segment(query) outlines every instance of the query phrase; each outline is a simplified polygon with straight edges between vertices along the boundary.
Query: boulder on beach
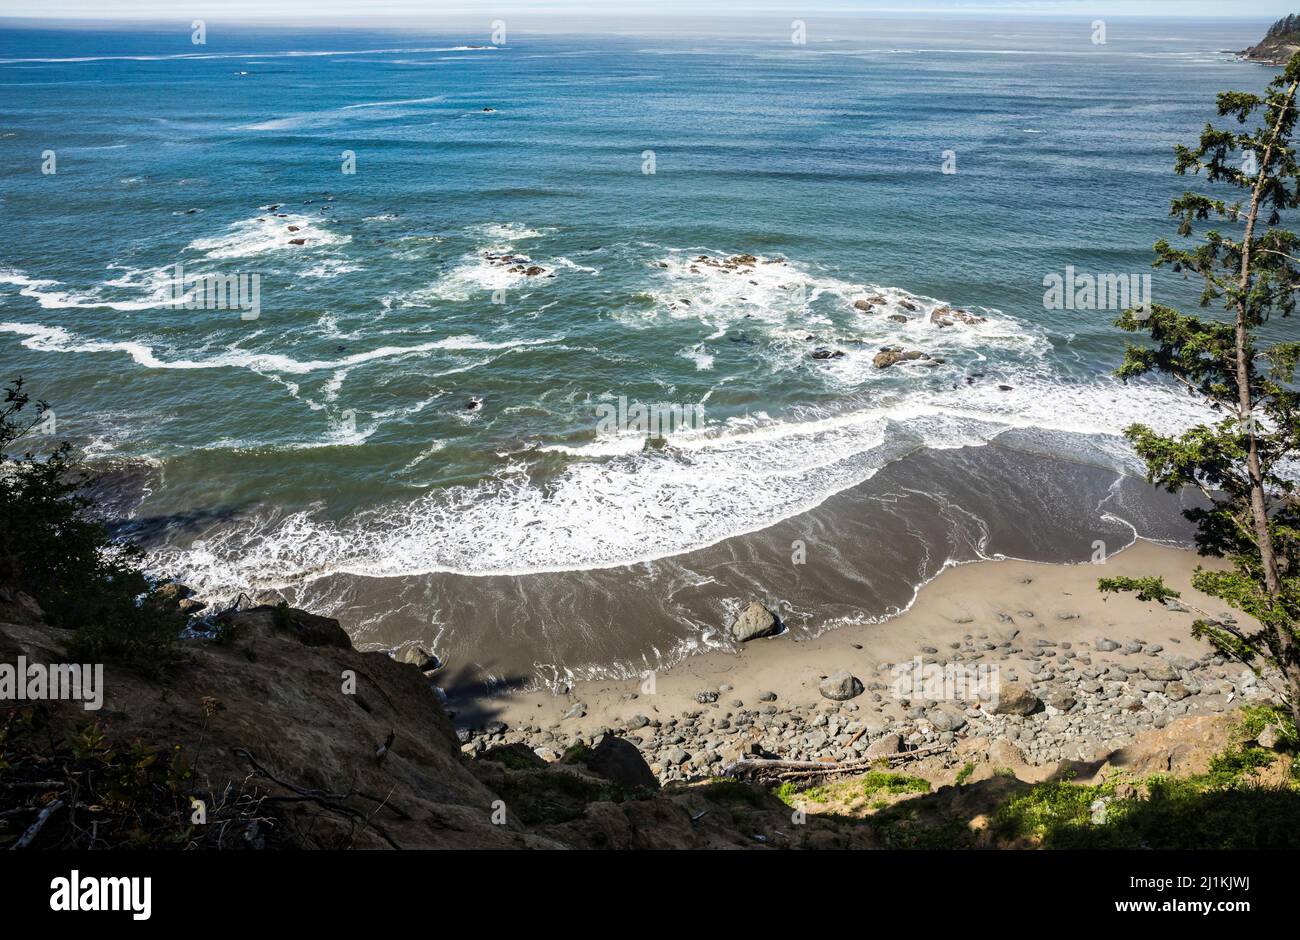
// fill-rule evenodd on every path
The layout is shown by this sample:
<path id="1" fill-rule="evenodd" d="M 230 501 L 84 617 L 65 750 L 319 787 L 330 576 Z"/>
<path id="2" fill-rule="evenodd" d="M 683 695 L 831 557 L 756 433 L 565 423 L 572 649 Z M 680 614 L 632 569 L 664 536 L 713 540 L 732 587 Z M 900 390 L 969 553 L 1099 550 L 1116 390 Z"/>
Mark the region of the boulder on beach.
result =
<path id="1" fill-rule="evenodd" d="M 863 755 L 866 760 L 871 761 L 889 757 L 902 752 L 902 740 L 900 735 L 896 733 L 889 733 L 878 738 L 867 747 Z"/>
<path id="2" fill-rule="evenodd" d="M 842 670 L 823 679 L 819 684 L 819 692 L 824 698 L 835 701 L 846 701 L 862 694 L 864 690 L 862 682 L 846 670 Z"/>
<path id="3" fill-rule="evenodd" d="M 731 636 L 739 643 L 758 638 L 772 636 L 780 632 L 781 625 L 779 619 L 760 603 L 756 601 L 750 603 L 737 617 L 730 627 Z"/>
<path id="4" fill-rule="evenodd" d="M 628 740 L 607 733 L 593 750 L 577 758 L 591 771 L 628 789 L 658 790 L 659 783 L 639 749 Z"/>
<path id="5" fill-rule="evenodd" d="M 1029 686 L 1019 682 L 1001 682 L 998 691 L 996 703 L 990 710 L 993 714 L 1004 715 L 1017 715 L 1022 716 L 1029 715 L 1040 707 L 1040 700 L 1031 690 Z"/>

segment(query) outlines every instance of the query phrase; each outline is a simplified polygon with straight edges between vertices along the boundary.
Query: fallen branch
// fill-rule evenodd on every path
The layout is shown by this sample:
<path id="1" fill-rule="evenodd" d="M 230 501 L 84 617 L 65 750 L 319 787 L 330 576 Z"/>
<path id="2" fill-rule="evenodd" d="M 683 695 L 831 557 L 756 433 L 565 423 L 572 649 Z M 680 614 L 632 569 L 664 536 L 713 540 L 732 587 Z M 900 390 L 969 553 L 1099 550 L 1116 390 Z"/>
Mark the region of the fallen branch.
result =
<path id="1" fill-rule="evenodd" d="M 776 759 L 753 759 L 734 762 L 723 769 L 723 776 L 744 777 L 755 779 L 796 779 L 801 777 L 860 772 L 868 771 L 882 759 L 892 767 L 932 754 L 948 750 L 953 746 L 949 744 L 938 744 L 870 760 L 862 759 L 847 761 L 799 761 Z"/>
<path id="2" fill-rule="evenodd" d="M 18 841 L 11 847 L 10 851 L 24 849 L 34 841 L 53 814 L 64 806 L 63 800 L 58 800 L 41 810 L 37 818 Z"/>

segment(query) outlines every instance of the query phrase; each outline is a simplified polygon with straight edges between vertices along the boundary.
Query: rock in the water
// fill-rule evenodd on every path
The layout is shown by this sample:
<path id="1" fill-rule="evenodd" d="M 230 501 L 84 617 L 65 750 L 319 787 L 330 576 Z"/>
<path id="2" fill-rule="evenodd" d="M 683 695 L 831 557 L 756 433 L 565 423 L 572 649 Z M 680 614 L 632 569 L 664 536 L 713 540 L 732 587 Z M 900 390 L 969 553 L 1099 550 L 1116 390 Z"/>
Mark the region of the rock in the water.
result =
<path id="1" fill-rule="evenodd" d="M 970 314 L 966 311 L 945 306 L 940 306 L 933 311 L 930 318 L 932 324 L 942 327 L 951 327 L 957 322 L 968 324 L 975 324 L 984 322 L 984 318 Z"/>
<path id="2" fill-rule="evenodd" d="M 572 705 L 564 714 L 561 720 L 565 720 L 573 718 L 581 718 L 586 716 L 586 707 L 585 703 L 577 702 Z"/>
<path id="3" fill-rule="evenodd" d="M 928 359 L 928 355 L 916 350 L 905 350 L 901 347 L 891 347 L 880 350 L 874 357 L 872 362 L 877 369 L 886 369 L 900 362 Z"/>
<path id="4" fill-rule="evenodd" d="M 740 614 L 730 627 L 732 637 L 738 642 L 744 642 L 757 638 L 772 636 L 780 632 L 780 621 L 761 604 L 755 601 L 750 603 Z"/>
<path id="5" fill-rule="evenodd" d="M 442 667 L 442 662 L 438 657 L 422 647 L 416 646 L 404 650 L 395 657 L 398 661 L 417 665 L 421 672 L 433 672 Z"/>
<path id="6" fill-rule="evenodd" d="M 846 670 L 842 670 L 822 680 L 819 686 L 819 692 L 825 698 L 835 701 L 846 701 L 862 694 L 864 687 L 861 681 Z"/>

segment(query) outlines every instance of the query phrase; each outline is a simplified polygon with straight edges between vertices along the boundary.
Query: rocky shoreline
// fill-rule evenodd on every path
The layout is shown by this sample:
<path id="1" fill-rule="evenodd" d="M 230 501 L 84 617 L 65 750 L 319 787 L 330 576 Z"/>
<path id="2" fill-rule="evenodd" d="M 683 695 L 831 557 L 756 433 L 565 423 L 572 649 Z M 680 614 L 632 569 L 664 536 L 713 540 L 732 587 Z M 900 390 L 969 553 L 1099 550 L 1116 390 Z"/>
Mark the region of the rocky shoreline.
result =
<path id="1" fill-rule="evenodd" d="M 464 753 L 473 757 L 500 745 L 524 744 L 549 763 L 576 746 L 596 747 L 607 734 L 634 742 L 661 783 L 721 776 L 733 762 L 759 756 L 808 761 L 873 760 L 978 737 L 1015 744 L 1029 765 L 1072 760 L 1094 760 L 1132 743 L 1142 731 L 1164 728 L 1177 717 L 1225 713 L 1233 703 L 1280 704 L 1264 679 L 1216 654 L 1185 656 L 1165 650 L 1161 644 L 1101 637 L 1091 644 L 1025 638 L 1017 627 L 1008 630 L 970 634 L 943 654 L 931 646 L 917 650 L 923 664 L 992 663 L 1009 665 L 1020 678 L 1002 683 L 997 704 L 902 697 L 891 703 L 888 675 L 862 680 L 842 670 L 823 681 L 824 703 L 783 705 L 775 692 L 761 692 L 753 702 L 734 697 L 729 683 L 697 692 L 698 707 L 664 719 L 638 714 L 621 723 L 587 732 L 566 730 L 564 724 L 510 726 L 501 720 L 457 731 Z M 583 717 L 586 708 L 580 702 L 569 708 L 569 718 Z M 635 704 L 640 694 L 628 692 L 628 701 Z M 903 714 L 889 714 L 893 703 Z"/>
<path id="2" fill-rule="evenodd" d="M 1145 619 L 1094 626 L 1098 598 L 1077 595 L 1073 606 L 1040 613 L 1021 607 L 997 608 L 985 628 L 970 615 L 952 617 L 944 641 L 919 639 L 893 647 L 894 655 L 868 666 L 839 667 L 844 655 L 814 656 L 822 665 L 799 690 L 759 688 L 746 681 L 743 661 L 723 674 L 739 677 L 709 685 L 683 677 L 667 700 L 658 690 L 602 688 L 604 705 L 593 705 L 580 687 L 559 698 L 545 721 L 504 717 L 470 725 L 459 720 L 458 735 L 463 753 L 476 757 L 502 746 L 524 746 L 549 763 L 576 747 L 594 747 L 606 736 L 622 737 L 636 746 L 661 784 L 719 777 L 735 762 L 755 758 L 831 762 L 902 758 L 915 751 L 957 754 L 960 743 L 975 738 L 1012 745 L 1026 765 L 1100 759 L 1180 717 L 1221 714 L 1244 704 L 1277 704 L 1271 675 L 1258 676 L 1190 637 L 1188 629 L 1196 612 L 1173 600 L 1149 620 L 1186 624 L 1154 636 Z M 748 645 L 786 643 L 761 606 L 751 604 L 733 623 L 732 633 Z M 976 675 L 980 669 L 988 681 L 971 695 L 933 695 L 933 682 L 899 681 L 902 676 L 959 677 Z M 1054 566 L 1068 577 L 1095 582 L 1090 566 Z"/>
<path id="3" fill-rule="evenodd" d="M 1280 19 L 1272 25 L 1261 42 L 1237 53 L 1244 58 L 1273 66 L 1285 66 L 1300 48 L 1300 14 L 1293 14 Z"/>

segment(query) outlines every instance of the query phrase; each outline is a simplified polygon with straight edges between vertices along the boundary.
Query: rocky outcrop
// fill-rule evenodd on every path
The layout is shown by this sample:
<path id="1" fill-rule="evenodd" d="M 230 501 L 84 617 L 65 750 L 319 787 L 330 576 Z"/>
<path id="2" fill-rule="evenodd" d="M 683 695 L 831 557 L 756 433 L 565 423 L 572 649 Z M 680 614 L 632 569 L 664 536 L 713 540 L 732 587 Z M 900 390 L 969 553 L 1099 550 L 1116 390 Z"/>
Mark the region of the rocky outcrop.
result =
<path id="1" fill-rule="evenodd" d="M 353 650 L 351 640 L 337 620 L 282 605 L 261 605 L 247 609 L 226 611 L 215 616 L 214 621 L 219 627 L 238 637 L 251 636 L 287 636 L 308 647 L 331 647 L 342 650 Z"/>
<path id="2" fill-rule="evenodd" d="M 1292 14 L 1280 19 L 1271 26 L 1260 43 L 1241 51 L 1239 55 L 1251 60 L 1277 66 L 1286 65 L 1300 48 L 1300 14 Z"/>
<path id="3" fill-rule="evenodd" d="M 44 612 L 38 602 L 24 591 L 0 587 L 0 622 L 8 622 L 32 625 L 43 623 L 45 618 Z"/>
<path id="4" fill-rule="evenodd" d="M 262 823 L 260 834 L 232 825 L 224 836 L 232 845 L 261 844 L 272 831 L 274 845 L 309 848 L 466 847 L 563 847 L 557 840 L 532 833 L 508 814 L 500 823 L 492 819 L 493 793 L 469 770 L 437 693 L 416 666 L 398 663 L 385 652 L 356 652 L 336 621 L 288 608 L 261 607 L 226 618 L 238 628 L 226 631 L 219 640 L 182 640 L 182 662 L 165 679 L 150 679 L 110 662 L 104 665 L 103 708 L 95 712 L 69 701 L 43 702 L 33 732 L 40 741 L 62 741 L 96 724 L 124 747 L 134 740 L 199 763 L 194 782 L 214 815 L 222 795 L 283 799 L 261 805 L 274 823 Z M 0 623 L 0 661 L 63 662 L 66 631 L 47 626 Z"/>
<path id="5" fill-rule="evenodd" d="M 985 318 L 974 315 L 966 311 L 945 306 L 937 307 L 931 314 L 930 319 L 931 324 L 941 327 L 951 327 L 958 323 L 972 325 L 985 322 Z"/>
<path id="6" fill-rule="evenodd" d="M 936 366 L 942 364 L 945 360 L 917 350 L 906 350 L 900 346 L 883 347 L 873 358 L 873 364 L 878 369 L 886 369 L 903 362 L 917 362 L 929 366 Z"/>

